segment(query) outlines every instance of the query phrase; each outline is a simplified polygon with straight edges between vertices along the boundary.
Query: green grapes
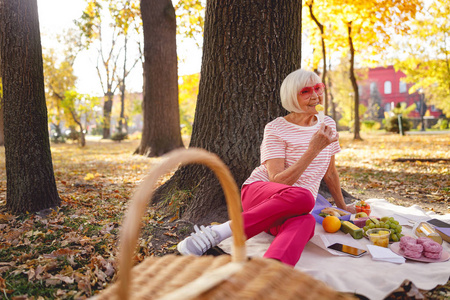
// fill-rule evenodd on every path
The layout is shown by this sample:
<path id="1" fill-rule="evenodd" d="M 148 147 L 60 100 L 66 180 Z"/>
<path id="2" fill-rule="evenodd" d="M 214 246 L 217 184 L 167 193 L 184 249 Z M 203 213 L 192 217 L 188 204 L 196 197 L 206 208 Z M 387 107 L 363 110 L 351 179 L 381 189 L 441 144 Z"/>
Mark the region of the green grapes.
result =
<path id="1" fill-rule="evenodd" d="M 402 233 L 401 235 L 402 230 L 402 226 L 392 217 L 382 217 L 380 222 L 379 220 L 375 218 L 371 218 L 367 220 L 365 225 L 363 228 L 364 234 L 366 234 L 367 230 L 375 228 L 382 228 L 389 229 L 391 232 L 390 237 L 390 241 L 394 242 L 398 242 L 403 235 Z"/>

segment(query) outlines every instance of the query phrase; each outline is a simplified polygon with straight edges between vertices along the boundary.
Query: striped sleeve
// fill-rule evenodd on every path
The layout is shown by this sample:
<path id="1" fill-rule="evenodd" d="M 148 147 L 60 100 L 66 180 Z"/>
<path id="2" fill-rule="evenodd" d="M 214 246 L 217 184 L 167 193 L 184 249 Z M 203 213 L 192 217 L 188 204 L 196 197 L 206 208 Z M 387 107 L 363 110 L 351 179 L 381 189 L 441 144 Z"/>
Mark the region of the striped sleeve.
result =
<path id="1" fill-rule="evenodd" d="M 277 158 L 285 158 L 286 152 L 286 145 L 284 141 L 280 137 L 277 133 L 277 131 L 271 123 L 268 123 L 265 127 L 264 133 L 264 137 L 260 148 L 261 154 L 261 164 L 264 164 L 267 160 Z"/>

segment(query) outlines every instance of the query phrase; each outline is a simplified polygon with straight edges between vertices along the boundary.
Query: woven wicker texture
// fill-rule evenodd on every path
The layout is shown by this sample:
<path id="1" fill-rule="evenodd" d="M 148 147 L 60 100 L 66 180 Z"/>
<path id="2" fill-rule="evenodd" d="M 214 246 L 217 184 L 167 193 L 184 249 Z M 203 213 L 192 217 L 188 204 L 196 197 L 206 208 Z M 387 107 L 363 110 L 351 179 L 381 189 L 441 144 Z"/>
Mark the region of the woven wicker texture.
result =
<path id="1" fill-rule="evenodd" d="M 140 185 L 132 199 L 124 221 L 120 236 L 119 275 L 119 281 L 111 285 L 101 293 L 93 298 L 97 300 L 102 299 L 120 300 L 135 299 L 294 299 L 355 299 L 350 296 L 333 290 L 327 287 L 324 283 L 275 260 L 258 258 L 247 259 L 245 253 L 245 239 L 241 214 L 239 193 L 235 182 L 228 169 L 217 156 L 201 149 L 173 150 L 153 169 Z M 132 263 L 131 258 L 135 249 L 140 229 L 140 223 L 146 206 L 151 198 L 157 179 L 175 167 L 180 164 L 201 163 L 211 168 L 219 178 L 227 200 L 228 210 L 232 224 L 234 246 L 232 256 L 223 255 L 218 257 L 206 256 L 201 257 L 168 255 L 161 257 L 150 257 L 131 269 Z"/>

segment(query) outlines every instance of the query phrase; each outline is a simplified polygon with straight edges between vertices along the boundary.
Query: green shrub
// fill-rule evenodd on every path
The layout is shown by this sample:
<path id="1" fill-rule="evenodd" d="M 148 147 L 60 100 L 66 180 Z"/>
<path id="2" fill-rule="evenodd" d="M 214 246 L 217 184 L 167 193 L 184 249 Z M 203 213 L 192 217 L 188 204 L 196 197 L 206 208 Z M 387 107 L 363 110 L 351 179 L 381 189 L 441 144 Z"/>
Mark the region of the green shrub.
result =
<path id="1" fill-rule="evenodd" d="M 440 118 L 437 123 L 433 126 L 432 127 L 432 128 L 437 129 L 444 130 L 448 128 L 449 126 L 449 121 L 446 119 Z"/>
<path id="2" fill-rule="evenodd" d="M 68 130 L 64 133 L 66 133 L 66 137 L 67 139 L 75 141 L 79 139 L 80 137 L 80 132 L 77 131 L 74 126 L 70 126 Z"/>
<path id="3" fill-rule="evenodd" d="M 103 127 L 98 125 L 96 127 L 92 128 L 90 134 L 93 135 L 103 135 Z"/>
<path id="4" fill-rule="evenodd" d="M 380 128 L 381 126 L 382 125 L 378 122 L 374 120 L 365 120 L 361 122 L 361 130 L 363 131 L 367 131 L 376 130 Z"/>
<path id="5" fill-rule="evenodd" d="M 65 136 L 61 131 L 60 127 L 58 126 L 56 126 L 51 132 L 51 137 L 50 135 L 51 142 L 56 143 L 65 143 Z"/>
<path id="6" fill-rule="evenodd" d="M 385 130 L 388 132 L 400 133 L 398 121 L 398 115 L 387 118 L 385 124 Z M 408 118 L 404 117 L 402 117 L 402 126 L 403 132 L 409 131 L 411 129 L 412 125 Z"/>
<path id="7" fill-rule="evenodd" d="M 125 132 L 117 132 L 115 133 L 111 136 L 111 140 L 120 142 L 121 141 L 128 138 L 128 134 Z"/>

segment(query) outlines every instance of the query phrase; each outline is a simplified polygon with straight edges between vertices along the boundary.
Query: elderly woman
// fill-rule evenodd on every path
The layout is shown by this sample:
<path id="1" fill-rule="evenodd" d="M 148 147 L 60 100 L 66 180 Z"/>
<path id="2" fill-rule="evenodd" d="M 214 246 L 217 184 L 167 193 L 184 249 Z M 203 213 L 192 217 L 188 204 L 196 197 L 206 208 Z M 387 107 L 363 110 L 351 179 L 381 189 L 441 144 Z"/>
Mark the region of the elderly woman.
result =
<path id="1" fill-rule="evenodd" d="M 275 259 L 292 266 L 296 264 L 306 244 L 314 236 L 315 220 L 310 213 L 314 206 L 322 178 L 324 179 L 338 207 L 354 213 L 354 208 L 345 204 L 341 190 L 334 155 L 340 151 L 335 121 L 329 117 L 319 118 L 316 105 L 323 103 L 323 95 L 325 87 L 319 76 L 312 72 L 300 69 L 288 75 L 282 83 L 280 96 L 283 107 L 291 113 L 283 117 L 279 117 L 267 124 L 264 131 L 264 138 L 261 145 L 261 165 L 256 168 L 242 186 L 241 193 L 243 212 L 244 229 L 246 236 L 250 238 L 264 231 L 276 236 L 263 257 Z M 230 221 L 219 225 L 195 227 L 195 232 L 178 244 L 178 251 L 185 255 L 202 255 L 210 248 L 215 246 L 223 240 L 231 236 Z"/>

